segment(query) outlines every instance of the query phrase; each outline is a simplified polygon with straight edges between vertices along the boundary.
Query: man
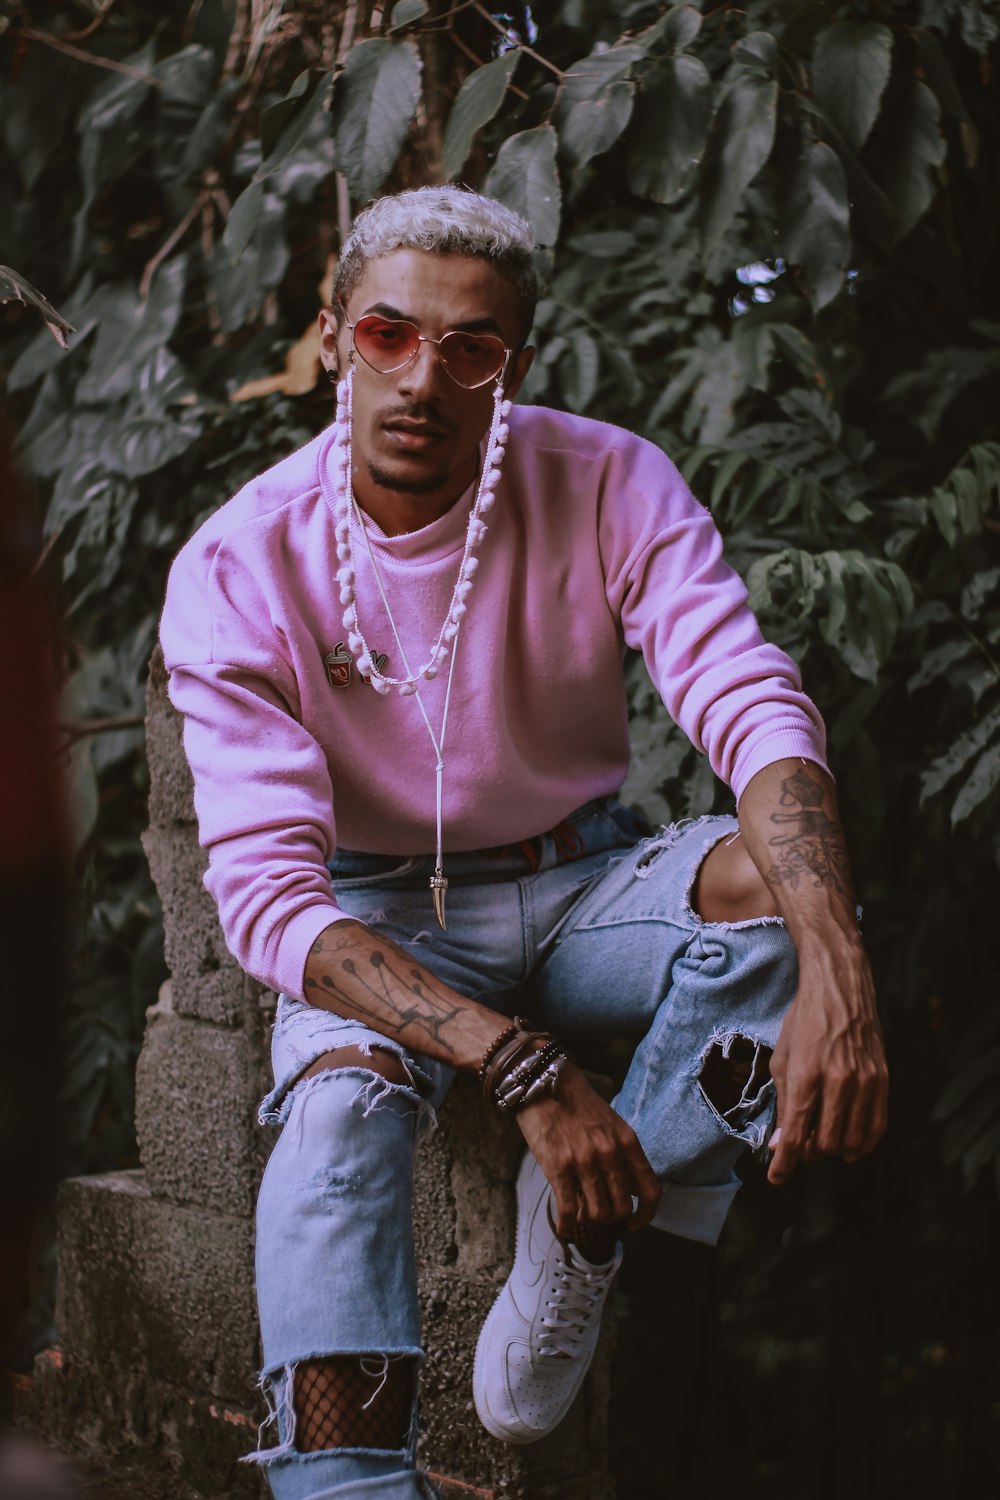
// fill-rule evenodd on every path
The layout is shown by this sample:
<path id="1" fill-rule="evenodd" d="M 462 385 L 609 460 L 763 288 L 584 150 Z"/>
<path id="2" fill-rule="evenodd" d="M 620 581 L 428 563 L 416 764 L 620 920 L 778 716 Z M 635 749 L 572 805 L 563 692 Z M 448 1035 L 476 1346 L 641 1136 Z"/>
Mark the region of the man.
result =
<path id="1" fill-rule="evenodd" d="M 480 1072 L 487 1107 L 513 1114 L 528 1146 L 519 1178 L 516 1263 L 478 1341 L 474 1386 L 478 1413 L 494 1436 L 523 1444 L 552 1429 L 568 1409 L 589 1363 L 625 1231 L 649 1224 L 714 1243 L 737 1185 L 732 1164 L 747 1145 L 764 1147 L 778 1106 L 770 1179 L 781 1183 L 803 1157 L 869 1152 L 885 1127 L 885 1066 L 819 718 L 785 655 L 763 641 L 710 520 L 659 450 L 619 429 L 539 408 L 509 408 L 533 359 L 528 340 L 536 293 L 529 226 L 494 201 L 448 187 L 384 198 L 360 215 L 340 257 L 334 308 L 321 315 L 323 365 L 338 382 L 338 419 L 330 430 L 251 484 L 200 529 L 173 566 L 162 630 L 173 700 L 183 713 L 208 877 L 230 945 L 245 968 L 282 992 L 273 1045 L 276 1084 L 261 1118 L 285 1123 L 264 1176 L 258 1207 L 258 1289 L 264 1350 L 263 1382 L 277 1423 L 276 1442 L 260 1455 L 277 1499 L 429 1494 L 413 1463 L 416 1372 L 421 1356 L 410 1228 L 410 1165 L 417 1121 L 439 1103 L 455 1070 Z M 707 819 L 641 842 L 629 813 L 614 801 L 629 760 L 622 660 L 625 645 L 640 648 L 668 709 L 738 795 L 739 819 Z M 604 1033 L 642 1038 L 613 1108 L 564 1056 L 561 1037 Z"/>

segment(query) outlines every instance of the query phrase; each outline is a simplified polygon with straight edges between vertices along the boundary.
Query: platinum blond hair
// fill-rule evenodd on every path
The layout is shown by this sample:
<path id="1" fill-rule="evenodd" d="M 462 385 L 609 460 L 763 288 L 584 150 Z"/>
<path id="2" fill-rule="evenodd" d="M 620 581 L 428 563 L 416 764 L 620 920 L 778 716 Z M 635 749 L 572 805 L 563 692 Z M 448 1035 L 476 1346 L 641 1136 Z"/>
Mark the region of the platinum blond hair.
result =
<path id="1" fill-rule="evenodd" d="M 414 249 L 435 253 L 480 257 L 488 261 L 514 287 L 521 305 L 524 336 L 529 333 L 539 292 L 538 278 L 532 257 L 536 242 L 530 225 L 515 212 L 492 198 L 455 186 L 431 186 L 406 191 L 379 199 L 357 215 L 341 253 L 334 281 L 334 303 L 338 319 L 342 316 L 337 298 L 346 299 L 358 281 L 367 262 L 400 249 Z"/>

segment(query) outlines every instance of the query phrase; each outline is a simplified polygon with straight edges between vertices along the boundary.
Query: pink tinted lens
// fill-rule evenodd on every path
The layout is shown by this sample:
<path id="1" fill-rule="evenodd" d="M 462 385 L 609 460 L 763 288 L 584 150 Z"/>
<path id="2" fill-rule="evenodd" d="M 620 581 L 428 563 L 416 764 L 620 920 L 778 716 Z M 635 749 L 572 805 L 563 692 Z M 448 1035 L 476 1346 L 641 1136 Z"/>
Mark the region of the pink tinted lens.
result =
<path id="1" fill-rule="evenodd" d="M 414 325 L 406 321 L 385 319 L 377 315 L 370 315 L 360 319 L 354 327 L 354 345 L 361 358 L 374 369 L 382 373 L 388 373 L 400 368 L 412 359 L 419 347 L 419 332 Z"/>
<path id="2" fill-rule="evenodd" d="M 501 339 L 493 335 L 473 335 L 456 331 L 445 335 L 440 346 L 442 359 L 449 374 L 461 385 L 472 388 L 485 383 L 501 371 L 507 350 Z"/>

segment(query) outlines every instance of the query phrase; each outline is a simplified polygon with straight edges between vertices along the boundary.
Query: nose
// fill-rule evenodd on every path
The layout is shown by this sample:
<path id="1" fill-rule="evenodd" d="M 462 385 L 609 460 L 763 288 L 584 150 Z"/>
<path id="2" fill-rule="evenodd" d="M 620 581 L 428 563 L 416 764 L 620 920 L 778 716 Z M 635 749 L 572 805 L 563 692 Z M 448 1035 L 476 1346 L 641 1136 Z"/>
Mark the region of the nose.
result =
<path id="1" fill-rule="evenodd" d="M 425 400 L 444 389 L 451 382 L 443 367 L 438 346 L 429 340 L 422 340 L 412 361 L 399 372 L 398 387 L 401 393 Z"/>

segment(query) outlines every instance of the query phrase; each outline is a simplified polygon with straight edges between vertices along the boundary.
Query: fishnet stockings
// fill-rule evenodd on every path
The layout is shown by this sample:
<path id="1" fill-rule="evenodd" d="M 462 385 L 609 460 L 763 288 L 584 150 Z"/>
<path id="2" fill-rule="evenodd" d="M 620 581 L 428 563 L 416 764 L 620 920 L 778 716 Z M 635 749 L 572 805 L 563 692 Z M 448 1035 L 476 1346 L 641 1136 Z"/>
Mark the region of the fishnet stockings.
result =
<path id="1" fill-rule="evenodd" d="M 341 1447 L 399 1449 L 405 1447 L 409 1437 L 415 1385 L 415 1361 L 410 1357 L 374 1355 L 335 1355 L 321 1361 L 298 1363 L 294 1377 L 295 1446 L 299 1452 L 321 1451 Z"/>

